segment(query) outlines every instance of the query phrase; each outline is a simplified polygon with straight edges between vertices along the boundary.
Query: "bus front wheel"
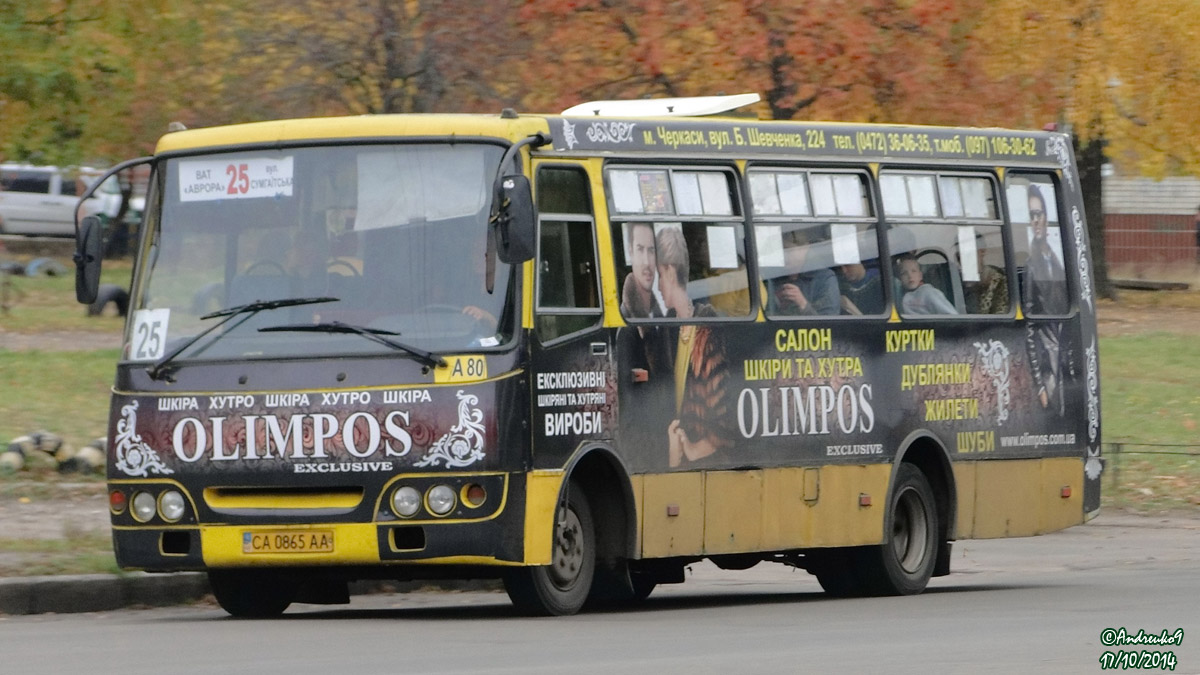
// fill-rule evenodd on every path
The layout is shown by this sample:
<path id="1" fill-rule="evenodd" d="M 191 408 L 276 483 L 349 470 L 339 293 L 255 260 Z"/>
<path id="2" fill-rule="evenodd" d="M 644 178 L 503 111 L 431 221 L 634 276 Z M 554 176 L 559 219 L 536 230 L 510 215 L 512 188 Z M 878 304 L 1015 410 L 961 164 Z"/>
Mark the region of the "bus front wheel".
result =
<path id="1" fill-rule="evenodd" d="M 281 615 L 292 602 L 298 589 L 296 581 L 275 571 L 251 570 L 210 570 L 208 576 L 213 594 L 221 608 L 235 618 L 270 618 Z"/>
<path id="2" fill-rule="evenodd" d="M 868 592 L 874 595 L 910 595 L 920 593 L 925 589 L 935 567 L 938 535 L 938 518 L 934 493 L 926 476 L 914 465 L 904 462 L 899 468 L 889 502 L 889 514 L 885 523 L 885 540 L 881 546 L 864 548 L 860 565 L 861 579 L 866 583 Z"/>
<path id="3" fill-rule="evenodd" d="M 595 534 L 594 523 L 585 495 L 578 486 L 571 485 L 565 508 L 559 508 L 554 528 L 551 564 L 547 566 L 525 567 L 513 570 L 506 575 L 504 581 L 505 588 L 514 605 L 522 611 L 533 614 L 558 616 L 575 614 L 580 610 L 588 597 L 595 571 Z"/>

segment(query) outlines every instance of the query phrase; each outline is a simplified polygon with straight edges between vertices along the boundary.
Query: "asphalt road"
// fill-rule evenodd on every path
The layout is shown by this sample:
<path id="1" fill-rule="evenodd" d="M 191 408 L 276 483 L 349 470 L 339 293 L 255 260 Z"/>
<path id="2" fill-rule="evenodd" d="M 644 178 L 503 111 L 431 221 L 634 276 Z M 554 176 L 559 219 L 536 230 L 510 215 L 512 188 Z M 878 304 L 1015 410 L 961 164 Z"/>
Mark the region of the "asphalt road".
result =
<path id="1" fill-rule="evenodd" d="M 506 673 L 802 673 L 816 672 L 1095 673 L 1104 651 L 1170 651 L 1176 657 L 1175 673 L 1200 672 L 1200 518 L 1136 518 L 1114 514 L 1053 536 L 956 544 L 953 575 L 934 580 L 926 593 L 917 597 L 827 600 L 811 576 L 782 566 L 762 564 L 746 572 L 724 572 L 707 565 L 695 565 L 687 584 L 662 587 L 638 610 L 541 619 L 516 616 L 502 593 L 420 593 L 355 597 L 351 605 L 332 608 L 300 604 L 277 621 L 234 621 L 213 605 L 89 614 L 0 617 L 0 671 L 7 673 L 120 673 L 124 675 L 178 673 Z M 1157 634 L 1184 629 L 1178 646 L 1103 646 L 1105 628 Z"/>

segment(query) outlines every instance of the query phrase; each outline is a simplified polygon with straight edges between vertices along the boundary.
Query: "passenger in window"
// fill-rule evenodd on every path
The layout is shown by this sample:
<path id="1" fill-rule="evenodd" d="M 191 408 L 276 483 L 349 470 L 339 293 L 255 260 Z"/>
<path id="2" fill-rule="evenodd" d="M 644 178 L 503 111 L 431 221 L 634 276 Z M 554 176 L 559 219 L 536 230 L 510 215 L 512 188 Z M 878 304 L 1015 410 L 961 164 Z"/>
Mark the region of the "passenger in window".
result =
<path id="1" fill-rule="evenodd" d="M 840 313 L 841 301 L 837 279 L 832 270 L 827 268 L 805 269 L 811 247 L 807 233 L 802 230 L 795 230 L 785 235 L 784 258 L 788 274 L 769 281 L 768 313 L 780 315 L 835 315 Z"/>
<path id="2" fill-rule="evenodd" d="M 903 293 L 901 301 L 903 313 L 909 315 L 933 315 L 958 313 L 953 304 L 949 302 L 941 291 L 934 286 L 924 283 L 923 273 L 918 261 L 913 255 L 900 255 L 896 260 L 896 269 Z"/>
<path id="3" fill-rule="evenodd" d="M 657 265 L 655 234 L 651 223 L 643 222 L 636 222 L 625 225 L 629 239 L 632 271 L 627 275 L 623 283 L 620 309 L 623 316 L 637 318 L 663 316 L 664 312 L 656 295 L 655 280 Z"/>
<path id="4" fill-rule="evenodd" d="M 724 449 L 732 447 L 736 436 L 734 406 L 730 369 L 721 333 L 708 326 L 683 325 L 661 332 L 663 341 L 673 367 L 675 387 L 675 416 L 668 426 L 668 464 L 672 467 L 705 459 Z M 716 312 L 706 303 L 693 303 L 687 293 L 689 254 L 682 231 L 676 228 L 663 228 L 656 237 L 659 286 L 669 317 L 687 318 L 716 316 Z"/>
<path id="5" fill-rule="evenodd" d="M 999 314 L 1007 312 L 1009 307 L 1009 297 L 1007 279 L 1003 268 L 985 263 L 987 251 L 983 244 L 983 235 L 976 235 L 977 268 L 980 278 L 976 281 L 963 280 L 963 289 L 965 306 L 967 314 Z M 958 252 L 959 262 L 962 268 L 961 251 Z"/>
<path id="6" fill-rule="evenodd" d="M 878 270 L 874 267 L 869 269 L 861 263 L 839 265 L 838 283 L 841 299 L 842 308 L 845 313 L 853 315 L 871 315 L 880 314 L 884 308 L 884 299 L 881 280 Z"/>

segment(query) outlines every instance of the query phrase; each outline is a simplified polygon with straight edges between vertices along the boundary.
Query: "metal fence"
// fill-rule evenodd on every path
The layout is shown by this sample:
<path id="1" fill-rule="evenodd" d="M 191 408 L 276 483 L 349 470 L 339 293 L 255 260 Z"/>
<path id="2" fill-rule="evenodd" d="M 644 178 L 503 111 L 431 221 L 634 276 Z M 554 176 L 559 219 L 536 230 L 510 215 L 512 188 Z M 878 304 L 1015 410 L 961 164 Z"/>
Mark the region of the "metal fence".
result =
<path id="1" fill-rule="evenodd" d="M 1171 278 L 1194 275 L 1200 264 L 1200 251 L 1197 247 L 1197 233 L 1192 215 L 1165 215 L 1106 214 L 1105 219 L 1106 258 L 1112 275 L 1117 277 L 1126 276 L 1134 278 Z"/>
<path id="2" fill-rule="evenodd" d="M 1179 444 L 1136 443 L 1120 441 L 1104 444 L 1105 473 L 1109 476 L 1108 493 L 1120 504 L 1123 469 L 1127 474 L 1128 468 L 1125 464 L 1133 459 L 1142 457 L 1165 456 L 1183 458 L 1200 458 L 1200 446 Z M 1200 481 L 1200 463 L 1194 470 L 1196 479 Z M 1199 499 L 1200 495 L 1194 495 Z"/>

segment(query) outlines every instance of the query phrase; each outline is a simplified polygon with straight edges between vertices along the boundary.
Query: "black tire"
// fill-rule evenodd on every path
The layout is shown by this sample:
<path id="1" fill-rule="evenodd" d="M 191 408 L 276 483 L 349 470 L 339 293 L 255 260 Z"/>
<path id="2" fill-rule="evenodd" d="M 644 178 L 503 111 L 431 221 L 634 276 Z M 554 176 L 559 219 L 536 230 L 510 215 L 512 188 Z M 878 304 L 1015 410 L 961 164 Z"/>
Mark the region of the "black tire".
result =
<path id="1" fill-rule="evenodd" d="M 298 582 L 277 572 L 253 570 L 211 570 L 208 574 L 211 589 L 219 605 L 232 616 L 238 618 L 270 618 L 280 616 L 293 601 L 298 590 Z"/>
<path id="2" fill-rule="evenodd" d="M 576 485 L 570 485 L 566 509 L 559 508 L 555 528 L 551 564 L 546 566 L 524 567 L 512 570 L 504 578 L 505 589 L 514 605 L 523 612 L 543 616 L 561 616 L 576 614 L 588 599 L 595 571 L 596 551 L 594 523 L 585 493 Z"/>
<path id="3" fill-rule="evenodd" d="M 885 528 L 885 540 L 881 546 L 865 548 L 858 564 L 867 592 L 876 595 L 911 595 L 921 593 L 926 587 L 936 564 L 938 537 L 938 517 L 934 493 L 927 478 L 915 465 L 905 463 L 900 465 L 889 499 Z"/>
<path id="4" fill-rule="evenodd" d="M 862 556 L 861 548 L 834 548 L 808 554 L 812 559 L 808 568 L 816 577 L 823 590 L 832 597 L 855 597 L 865 592 L 859 569 L 859 562 Z"/>

